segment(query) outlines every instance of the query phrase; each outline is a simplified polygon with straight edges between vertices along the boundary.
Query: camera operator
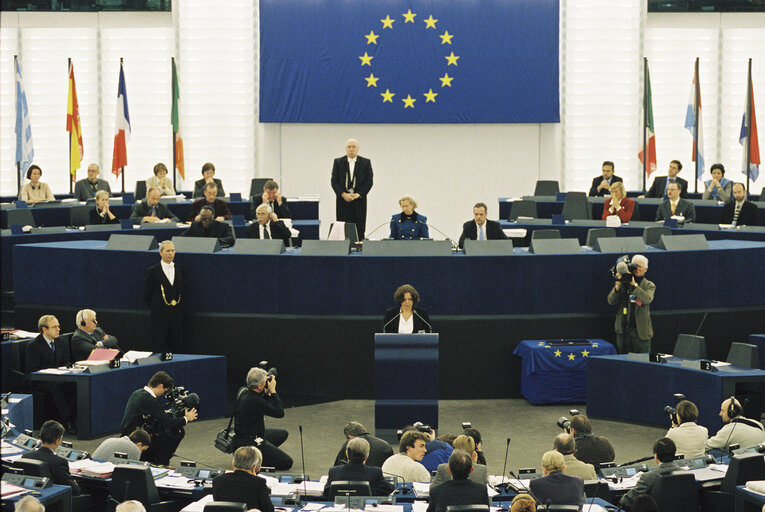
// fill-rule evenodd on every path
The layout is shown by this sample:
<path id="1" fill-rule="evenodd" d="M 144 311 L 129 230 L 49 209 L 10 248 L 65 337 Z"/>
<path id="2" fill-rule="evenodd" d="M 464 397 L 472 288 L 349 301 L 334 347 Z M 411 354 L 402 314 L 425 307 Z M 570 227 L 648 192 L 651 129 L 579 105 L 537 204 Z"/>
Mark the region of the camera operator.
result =
<path id="1" fill-rule="evenodd" d="M 681 400 L 675 408 L 665 407 L 665 412 L 669 412 L 672 423 L 672 425 L 665 437 L 674 440 L 676 447 L 676 453 L 684 455 L 686 459 L 705 455 L 705 445 L 708 435 L 708 428 L 696 424 L 699 412 L 697 407 L 693 402 L 686 400 Z"/>
<path id="2" fill-rule="evenodd" d="M 181 410 L 173 409 L 174 414 L 168 414 L 158 400 L 174 387 L 173 379 L 166 372 L 160 371 L 153 375 L 147 386 L 133 392 L 128 401 L 121 424 L 123 436 L 128 435 L 138 428 L 143 428 L 152 435 L 151 446 L 141 454 L 141 460 L 160 465 L 168 465 L 176 449 L 185 435 L 184 427 L 187 423 L 197 419 L 197 408 L 182 408 Z"/>
<path id="3" fill-rule="evenodd" d="M 249 369 L 246 379 L 246 388 L 238 393 L 237 398 L 238 405 L 234 424 L 235 428 L 234 446 L 257 446 L 263 455 L 262 467 L 272 467 L 279 472 L 290 469 L 293 463 L 293 459 L 278 447 L 285 442 L 288 436 L 288 431 L 281 429 L 265 429 L 264 416 L 279 418 L 284 417 L 284 407 L 281 399 L 276 392 L 276 378 L 275 371 L 268 372 L 259 366 Z"/>
<path id="4" fill-rule="evenodd" d="M 639 254 L 634 256 L 629 264 L 625 261 L 619 261 L 615 268 L 615 283 L 607 298 L 609 304 L 618 306 L 615 322 L 617 353 L 638 352 L 650 352 L 653 331 L 650 314 L 650 303 L 653 301 L 656 285 L 644 277 L 648 267 L 648 259 L 644 256 Z"/>

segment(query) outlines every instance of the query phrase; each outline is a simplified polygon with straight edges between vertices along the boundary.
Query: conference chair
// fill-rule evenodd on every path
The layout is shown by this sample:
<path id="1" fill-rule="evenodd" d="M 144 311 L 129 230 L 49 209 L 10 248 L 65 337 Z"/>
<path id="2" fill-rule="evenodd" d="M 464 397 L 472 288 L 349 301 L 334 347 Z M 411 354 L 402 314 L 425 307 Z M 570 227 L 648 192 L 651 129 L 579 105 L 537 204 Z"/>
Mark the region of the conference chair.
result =
<path id="1" fill-rule="evenodd" d="M 20 208 L 18 209 L 11 209 L 7 210 L 7 224 L 9 228 L 14 225 L 37 227 L 31 210 L 27 208 Z"/>
<path id="2" fill-rule="evenodd" d="M 229 220 L 224 220 L 223 222 L 227 223 L 230 227 L 232 235 L 234 241 L 234 245 L 235 245 L 237 238 L 234 226 L 233 219 Z"/>
<path id="3" fill-rule="evenodd" d="M 246 503 L 225 501 L 218 501 L 216 502 L 211 502 L 206 504 L 202 512 L 244 512 L 248 511 Z"/>
<path id="4" fill-rule="evenodd" d="M 266 182 L 273 179 L 271 178 L 254 178 L 251 180 L 250 197 L 261 197 L 263 193 L 263 188 Z"/>
<path id="5" fill-rule="evenodd" d="M 564 201 L 562 213 L 566 219 L 592 219 L 591 207 L 591 203 L 588 202 L 586 193 L 582 192 L 568 192 Z"/>
<path id="6" fill-rule="evenodd" d="M 705 337 L 701 336 L 686 334 L 678 334 L 673 352 L 674 356 L 691 359 L 707 359 L 707 349 Z"/>
<path id="7" fill-rule="evenodd" d="M 632 222 L 632 220 L 637 221 L 641 220 L 640 218 L 640 214 L 639 203 L 636 201 L 632 201 L 634 202 L 634 206 L 632 215 L 630 219 Z"/>
<path id="8" fill-rule="evenodd" d="M 763 187 L 760 194 L 758 201 L 761 202 L 765 202 L 765 187 Z"/>
<path id="9" fill-rule="evenodd" d="M 181 507 L 177 501 L 161 501 L 151 471 L 150 467 L 131 465 L 118 465 L 114 468 L 111 481 L 108 486 L 109 494 L 108 502 L 111 507 L 128 500 L 136 500 L 142 503 L 148 512 L 175 512 Z"/>
<path id="10" fill-rule="evenodd" d="M 329 499 L 332 500 L 339 496 L 371 496 L 372 494 L 369 482 L 365 481 L 335 481 L 330 484 L 329 495 Z"/>
<path id="11" fill-rule="evenodd" d="M 543 239 L 560 239 L 561 237 L 560 230 L 556 229 L 541 229 L 539 230 L 533 230 L 531 238 L 532 240 Z"/>
<path id="12" fill-rule="evenodd" d="M 676 512 L 697 512 L 699 507 L 699 500 L 695 477 L 690 471 L 676 471 L 672 473 L 660 476 L 652 495 L 656 502 L 659 510 L 664 510 Z"/>
<path id="13" fill-rule="evenodd" d="M 510 213 L 508 219 L 510 221 L 515 221 L 519 217 L 524 217 L 537 218 L 537 208 L 536 201 L 525 200 L 512 201 Z"/>
<path id="14" fill-rule="evenodd" d="M 355 223 L 346 222 L 344 225 L 345 236 L 345 240 L 349 240 L 353 243 L 359 242 L 358 234 L 357 229 Z M 333 222 L 330 227 L 328 234 L 331 233 L 335 223 Z"/>
<path id="15" fill-rule="evenodd" d="M 51 476 L 50 469 L 46 462 L 40 460 L 21 458 L 13 462 L 13 466 L 22 470 L 25 475 L 50 478 Z"/>
<path id="16" fill-rule="evenodd" d="M 609 238 L 617 236 L 615 228 L 592 228 L 588 230 L 585 245 L 591 247 L 595 246 L 595 241 L 600 238 Z"/>
<path id="17" fill-rule="evenodd" d="M 69 213 L 69 226 L 85 226 L 89 224 L 89 213 L 91 209 L 96 208 L 93 206 L 75 206 L 70 208 Z"/>
<path id="18" fill-rule="evenodd" d="M 703 512 L 733 512 L 735 501 L 734 497 L 736 486 L 743 485 L 748 481 L 765 479 L 765 459 L 761 453 L 746 453 L 732 456 L 729 466 L 719 490 L 706 490 L 702 496 L 701 504 Z"/>
<path id="19" fill-rule="evenodd" d="M 587 498 L 600 498 L 605 501 L 609 502 L 612 498 L 607 482 L 598 480 L 584 480 L 584 491 Z"/>
<path id="20" fill-rule="evenodd" d="M 560 190 L 559 186 L 559 182 L 554 180 L 538 180 L 536 183 L 534 195 L 537 196 L 557 196 Z"/>
<path id="21" fill-rule="evenodd" d="M 654 245 L 658 243 L 662 235 L 672 235 L 672 231 L 669 227 L 665 226 L 646 226 L 643 231 L 643 240 L 646 245 Z"/>
<path id="22" fill-rule="evenodd" d="M 735 366 L 754 368 L 759 368 L 759 361 L 758 346 L 746 343 L 732 342 L 726 361 Z"/>
<path id="23" fill-rule="evenodd" d="M 140 180 L 136 182 L 135 191 L 135 202 L 145 199 L 147 193 L 146 182 L 145 180 Z"/>

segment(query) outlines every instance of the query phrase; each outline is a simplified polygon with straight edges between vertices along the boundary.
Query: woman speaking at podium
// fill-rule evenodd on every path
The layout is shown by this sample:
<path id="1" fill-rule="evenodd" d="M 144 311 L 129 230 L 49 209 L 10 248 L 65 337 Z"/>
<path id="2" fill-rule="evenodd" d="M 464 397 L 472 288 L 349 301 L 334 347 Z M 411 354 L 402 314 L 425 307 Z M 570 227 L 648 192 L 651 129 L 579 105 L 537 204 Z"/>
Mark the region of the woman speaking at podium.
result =
<path id="1" fill-rule="evenodd" d="M 433 333 L 428 314 L 424 309 L 414 307 L 419 301 L 419 295 L 415 288 L 407 283 L 398 287 L 394 294 L 394 299 L 400 306 L 390 308 L 386 310 L 383 321 L 383 333 L 399 333 L 403 334 L 418 333 Z"/>

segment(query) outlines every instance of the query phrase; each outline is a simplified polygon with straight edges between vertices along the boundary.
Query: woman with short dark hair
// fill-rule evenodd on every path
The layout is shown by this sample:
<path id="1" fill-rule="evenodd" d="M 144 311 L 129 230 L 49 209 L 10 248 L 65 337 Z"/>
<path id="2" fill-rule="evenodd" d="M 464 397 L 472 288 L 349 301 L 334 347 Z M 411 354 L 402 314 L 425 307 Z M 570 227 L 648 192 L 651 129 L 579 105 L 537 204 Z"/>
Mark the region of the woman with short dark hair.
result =
<path id="1" fill-rule="evenodd" d="M 672 439 L 676 446 L 676 453 L 684 455 L 686 459 L 694 457 L 703 456 L 705 452 L 705 443 L 708 437 L 708 428 L 696 424 L 699 412 L 697 407 L 693 402 L 686 400 L 681 400 L 676 407 L 677 412 L 671 416 L 672 426 L 667 433 L 666 437 Z"/>
<path id="2" fill-rule="evenodd" d="M 53 201 L 55 198 L 51 191 L 49 185 L 39 180 L 42 173 L 41 168 L 37 165 L 33 164 L 28 169 L 26 175 L 30 182 L 24 185 L 19 196 L 19 200 L 24 201 L 28 204 L 33 204 L 40 202 Z"/>
<path id="3" fill-rule="evenodd" d="M 397 307 L 393 307 L 386 310 L 383 321 L 383 333 L 432 333 L 432 328 L 428 314 L 423 308 L 414 308 L 420 299 L 418 292 L 414 287 L 408 284 L 405 284 L 398 287 L 394 294 L 394 300 L 400 305 Z"/>

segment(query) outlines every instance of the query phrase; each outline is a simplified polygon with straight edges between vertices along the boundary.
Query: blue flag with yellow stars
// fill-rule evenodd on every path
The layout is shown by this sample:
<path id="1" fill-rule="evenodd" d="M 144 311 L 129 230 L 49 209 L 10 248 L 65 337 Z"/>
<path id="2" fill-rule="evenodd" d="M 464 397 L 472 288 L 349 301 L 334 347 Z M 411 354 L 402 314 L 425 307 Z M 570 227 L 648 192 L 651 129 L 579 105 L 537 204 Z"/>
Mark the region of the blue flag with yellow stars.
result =
<path id="1" fill-rule="evenodd" d="M 558 53 L 559 5 L 555 0 L 260 0 L 260 122 L 339 123 L 559 123 Z"/>

